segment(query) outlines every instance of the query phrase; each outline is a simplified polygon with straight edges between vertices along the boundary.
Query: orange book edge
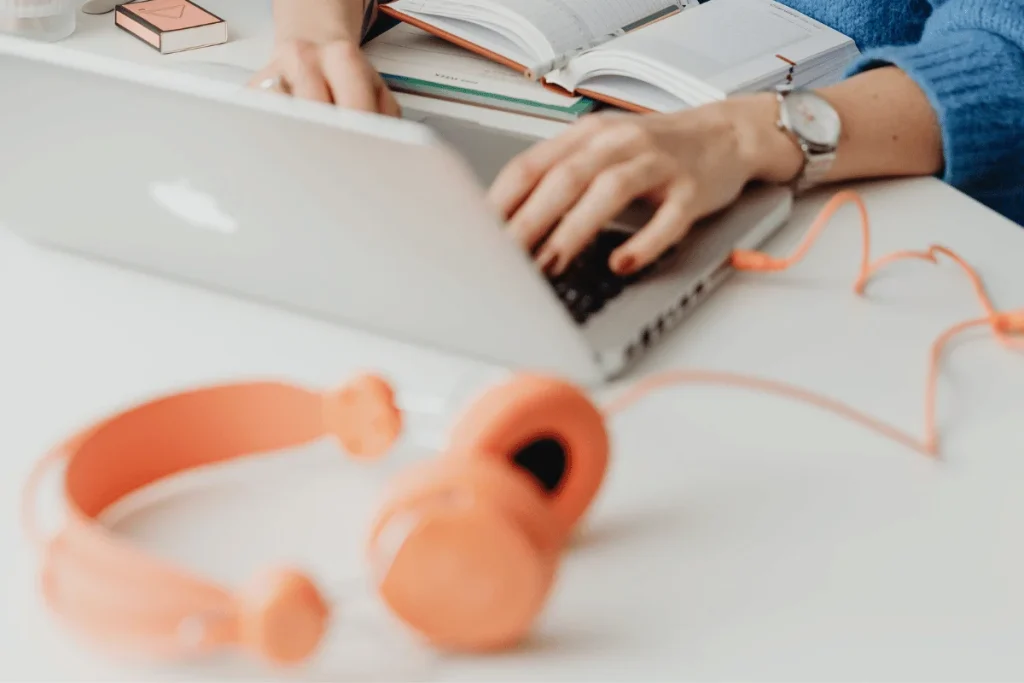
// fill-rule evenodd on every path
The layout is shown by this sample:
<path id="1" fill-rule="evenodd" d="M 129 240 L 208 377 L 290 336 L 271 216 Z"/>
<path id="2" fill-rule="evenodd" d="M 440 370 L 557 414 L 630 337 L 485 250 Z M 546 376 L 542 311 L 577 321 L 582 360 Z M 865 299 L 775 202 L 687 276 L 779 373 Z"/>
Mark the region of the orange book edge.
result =
<path id="1" fill-rule="evenodd" d="M 443 30 L 424 21 L 406 14 L 384 4 L 379 7 L 381 12 L 397 20 L 415 27 L 453 44 L 468 50 L 473 53 L 510 68 L 524 75 L 529 71 L 527 67 L 497 53 Z M 578 89 L 573 93 L 569 93 L 562 87 L 541 80 L 542 85 L 549 90 L 564 95 L 579 95 L 636 113 L 652 113 L 653 110 L 616 98 L 584 89 Z"/>

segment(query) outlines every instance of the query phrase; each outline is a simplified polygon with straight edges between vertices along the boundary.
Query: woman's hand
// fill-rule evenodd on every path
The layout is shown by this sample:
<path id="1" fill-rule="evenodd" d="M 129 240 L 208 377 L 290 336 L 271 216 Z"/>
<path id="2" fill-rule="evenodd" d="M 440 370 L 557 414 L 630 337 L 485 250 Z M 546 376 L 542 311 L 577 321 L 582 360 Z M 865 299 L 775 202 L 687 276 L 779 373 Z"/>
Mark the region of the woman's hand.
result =
<path id="1" fill-rule="evenodd" d="M 400 114 L 400 109 L 394 97 L 360 48 L 363 34 L 372 22 L 376 5 L 369 0 L 273 0 L 276 46 L 269 64 L 253 78 L 251 85 L 258 87 L 267 82 L 275 84 L 275 89 L 296 97 L 336 104 L 342 107 L 396 116 Z"/>
<path id="2" fill-rule="evenodd" d="M 636 200 L 646 200 L 657 207 L 652 220 L 611 255 L 610 269 L 623 276 L 644 268 L 682 238 L 696 221 L 732 203 L 751 180 L 784 181 L 797 175 L 804 160 L 797 145 L 774 126 L 777 114 L 774 97 L 761 95 L 723 102 L 675 114 L 622 115 L 595 115 L 578 122 L 560 136 L 538 144 L 509 163 L 492 186 L 489 199 L 509 222 L 508 228 L 527 250 L 535 251 L 538 264 L 549 274 L 558 275 L 598 232 Z"/>
<path id="3" fill-rule="evenodd" d="M 357 42 L 346 39 L 338 39 L 320 43 L 299 39 L 291 39 L 279 43 L 269 64 L 253 78 L 251 85 L 257 86 L 273 78 L 278 85 L 276 89 L 296 97 L 335 104 L 342 107 L 394 116 L 400 115 L 400 107 L 381 77 L 369 62 Z"/>

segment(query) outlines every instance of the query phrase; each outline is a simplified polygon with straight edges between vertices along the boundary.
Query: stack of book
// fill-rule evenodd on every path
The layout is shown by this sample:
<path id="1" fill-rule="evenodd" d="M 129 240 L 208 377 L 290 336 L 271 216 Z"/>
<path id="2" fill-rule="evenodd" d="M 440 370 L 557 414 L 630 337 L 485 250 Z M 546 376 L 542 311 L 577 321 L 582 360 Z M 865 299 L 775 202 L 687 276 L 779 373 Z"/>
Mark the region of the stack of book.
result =
<path id="1" fill-rule="evenodd" d="M 572 118 L 592 110 L 594 100 L 637 112 L 682 110 L 742 93 L 769 90 L 786 83 L 798 87 L 818 87 L 838 80 L 859 51 L 852 39 L 774 0 L 395 0 L 382 10 L 405 24 L 478 56 L 478 60 L 501 65 L 505 70 L 490 70 L 508 85 L 513 83 L 509 74 L 518 74 L 520 86 L 532 88 L 522 100 L 556 102 L 557 117 Z M 420 76 L 409 76 L 409 66 L 388 69 L 387 33 L 379 45 L 371 45 L 371 58 L 380 60 L 378 66 L 396 82 L 403 78 L 436 84 L 446 79 L 430 76 L 433 57 L 428 50 L 419 59 Z M 485 94 L 494 84 L 481 81 L 463 89 Z M 416 35 L 405 29 L 403 41 Z M 449 47 L 448 57 L 458 53 Z"/>
<path id="2" fill-rule="evenodd" d="M 371 41 L 366 47 L 367 56 L 392 90 L 471 104 L 554 120 L 569 122 L 595 110 L 599 103 L 589 98 L 571 95 L 529 80 L 521 74 L 407 24 L 400 24 Z"/>

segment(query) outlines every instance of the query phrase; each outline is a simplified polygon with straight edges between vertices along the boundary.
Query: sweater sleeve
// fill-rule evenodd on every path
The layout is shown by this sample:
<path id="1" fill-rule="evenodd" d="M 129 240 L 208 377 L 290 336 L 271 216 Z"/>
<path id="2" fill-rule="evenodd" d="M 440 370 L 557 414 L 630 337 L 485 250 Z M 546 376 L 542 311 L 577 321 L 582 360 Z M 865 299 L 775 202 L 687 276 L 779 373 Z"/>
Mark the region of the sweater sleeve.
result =
<path id="1" fill-rule="evenodd" d="M 944 180 L 965 192 L 1019 192 L 1024 185 L 1024 0 L 931 0 L 934 8 L 918 43 L 867 50 L 850 71 L 855 73 L 886 65 L 898 66 L 921 87 L 936 112 L 942 132 L 945 164 Z"/>

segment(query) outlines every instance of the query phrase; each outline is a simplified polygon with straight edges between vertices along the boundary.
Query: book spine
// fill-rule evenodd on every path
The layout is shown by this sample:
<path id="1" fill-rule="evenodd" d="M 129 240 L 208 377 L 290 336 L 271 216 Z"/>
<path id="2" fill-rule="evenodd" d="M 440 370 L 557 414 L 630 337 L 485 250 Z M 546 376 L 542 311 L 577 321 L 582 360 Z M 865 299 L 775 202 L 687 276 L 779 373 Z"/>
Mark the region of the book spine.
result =
<path id="1" fill-rule="evenodd" d="M 532 80 L 538 81 L 544 78 L 547 74 L 565 67 L 577 56 L 581 54 L 650 24 L 678 13 L 690 5 L 692 0 L 672 0 L 671 4 L 646 17 L 586 43 L 553 59 L 546 61 L 526 69 L 526 76 Z"/>

